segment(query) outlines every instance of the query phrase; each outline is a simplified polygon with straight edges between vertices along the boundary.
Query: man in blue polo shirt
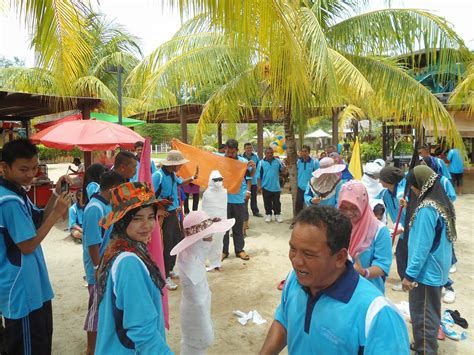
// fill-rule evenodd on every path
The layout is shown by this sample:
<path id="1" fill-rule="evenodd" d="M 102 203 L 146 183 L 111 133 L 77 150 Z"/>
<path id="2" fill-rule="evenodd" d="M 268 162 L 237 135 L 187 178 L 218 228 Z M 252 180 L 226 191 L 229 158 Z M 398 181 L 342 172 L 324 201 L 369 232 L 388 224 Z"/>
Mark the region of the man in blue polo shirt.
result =
<path id="1" fill-rule="evenodd" d="M 246 215 L 245 202 L 250 198 L 251 192 L 251 181 L 253 177 L 252 175 L 256 168 L 255 163 L 251 160 L 249 161 L 241 156 L 238 155 L 238 142 L 234 139 L 229 139 L 225 145 L 225 157 L 238 160 L 248 164 L 248 173 L 242 180 L 239 192 L 235 194 L 228 193 L 227 214 L 228 218 L 235 218 L 235 223 L 232 229 L 232 233 L 235 255 L 243 260 L 249 260 L 249 255 L 244 250 L 245 245 L 243 228 Z M 222 261 L 226 259 L 229 255 L 229 244 L 230 240 L 229 231 L 224 235 Z"/>
<path id="2" fill-rule="evenodd" d="M 83 224 L 83 261 L 86 274 L 86 279 L 88 286 L 89 296 L 88 311 L 84 325 L 84 329 L 87 333 L 87 355 L 93 355 L 95 349 L 97 332 L 98 318 L 98 297 L 97 282 L 95 274 L 109 241 L 113 227 L 104 230 L 98 223 L 111 211 L 109 190 L 125 182 L 125 178 L 121 175 L 114 171 L 110 171 L 103 174 L 100 179 L 100 191 L 92 196 L 84 211 Z"/>
<path id="3" fill-rule="evenodd" d="M 304 209 L 296 218 L 295 224 L 290 240 L 290 250 L 289 255 L 293 268 L 286 280 L 280 303 L 275 313 L 275 317 L 260 353 L 264 355 L 278 353 L 288 346 L 288 354 L 410 354 L 407 328 L 404 320 L 395 308 L 374 285 L 359 275 L 354 269 L 351 262 L 347 260 L 351 229 L 351 222 L 334 208 L 327 206 L 315 206 Z"/>
<path id="4" fill-rule="evenodd" d="M 296 200 L 295 207 L 295 213 L 296 215 L 303 209 L 304 205 L 304 194 L 310 180 L 313 172 L 319 168 L 319 161 L 310 157 L 310 147 L 307 145 L 303 145 L 299 158 L 297 162 L 297 183 L 298 187 Z"/>
<path id="5" fill-rule="evenodd" d="M 259 211 L 257 203 L 257 197 L 258 187 L 257 174 L 254 174 L 251 181 L 251 192 L 250 203 L 251 209 L 253 216 L 258 217 L 262 217 L 262 215 Z M 252 160 L 255 164 L 257 166 L 260 160 L 257 155 L 253 152 L 253 148 L 252 144 L 248 142 L 244 144 L 244 152 L 241 156 L 249 161 Z"/>
<path id="6" fill-rule="evenodd" d="M 426 159 L 427 165 L 434 171 L 441 176 L 445 176 L 447 179 L 451 179 L 451 175 L 449 170 L 445 163 L 441 158 L 435 157 L 431 155 L 430 147 L 428 145 L 424 145 L 419 148 L 418 152 L 420 157 L 424 159 Z"/>
<path id="7" fill-rule="evenodd" d="M 135 175 L 130 179 L 130 182 L 137 182 L 140 168 L 140 163 L 142 151 L 143 151 L 144 143 L 143 141 L 138 141 L 134 144 L 135 156 L 137 162 Z M 150 166 L 151 174 L 153 175 L 157 170 L 156 165 L 152 159 L 150 159 Z"/>
<path id="8" fill-rule="evenodd" d="M 280 196 L 281 192 L 280 181 L 280 174 L 285 172 L 286 169 L 281 162 L 279 158 L 275 158 L 273 148 L 267 147 L 265 151 L 265 158 L 261 160 L 257 166 L 257 170 L 256 173 L 259 184 L 262 190 L 262 194 L 264 202 L 265 214 L 265 222 L 268 223 L 272 221 L 272 212 L 275 216 L 275 220 L 279 223 L 283 222 L 281 215 L 281 205 Z"/>
<path id="9" fill-rule="evenodd" d="M 29 199 L 23 187 L 30 185 L 38 169 L 38 149 L 28 140 L 14 140 L 4 145 L 1 164 L 4 174 L 0 181 L 0 312 L 5 319 L 5 328 L 4 332 L 5 348 L 7 354 L 50 354 L 51 350 L 53 326 L 51 301 L 53 294 L 40 242 L 41 243 L 54 225 L 68 210 L 71 200 L 67 192 L 60 193 L 62 182 L 68 179 L 64 176 L 60 178 L 53 193 L 44 210 L 38 210 Z"/>
<path id="10" fill-rule="evenodd" d="M 448 152 L 447 159 L 449 163 L 448 169 L 451 175 L 452 181 L 451 179 L 452 185 L 456 187 L 456 192 L 459 197 L 462 193 L 463 177 L 464 169 L 464 165 L 462 157 L 458 149 L 453 148 Z"/>
<path id="11" fill-rule="evenodd" d="M 196 170 L 195 175 L 187 179 L 183 179 L 177 176 L 176 173 L 182 165 L 190 161 L 185 159 L 180 151 L 174 150 L 169 151 L 166 159 L 161 162 L 162 167 L 152 175 L 152 181 L 155 194 L 157 198 L 169 200 L 172 203 L 167 207 L 167 211 L 159 212 L 163 214 L 164 218 L 162 226 L 163 234 L 163 248 L 166 279 L 166 285 L 169 290 L 176 290 L 178 286 L 173 282 L 172 277 L 175 275 L 173 271 L 176 260 L 176 256 L 171 256 L 170 251 L 183 239 L 183 234 L 178 214 L 180 203 L 178 193 L 178 186 L 182 185 L 186 185 L 198 178 L 198 167 Z"/>

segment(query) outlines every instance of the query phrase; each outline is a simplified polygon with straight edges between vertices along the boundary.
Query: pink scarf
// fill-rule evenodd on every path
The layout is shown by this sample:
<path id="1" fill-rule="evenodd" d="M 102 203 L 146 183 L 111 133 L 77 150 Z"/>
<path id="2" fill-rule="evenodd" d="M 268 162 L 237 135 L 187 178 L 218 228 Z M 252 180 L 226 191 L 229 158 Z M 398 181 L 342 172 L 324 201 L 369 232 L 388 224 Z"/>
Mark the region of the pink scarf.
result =
<path id="1" fill-rule="evenodd" d="M 160 225 L 157 220 L 156 226 L 152 233 L 152 237 L 151 241 L 148 245 L 148 249 L 152 258 L 157 265 L 163 277 L 166 278 L 164 263 L 161 230 Z M 150 138 L 146 138 L 140 159 L 140 168 L 138 176 L 138 181 L 152 183 L 151 168 L 151 143 Z M 166 287 L 162 288 L 163 295 L 162 300 L 162 304 L 164 315 L 165 326 L 169 331 L 169 317 L 168 296 Z"/>
<path id="2" fill-rule="evenodd" d="M 375 237 L 378 229 L 381 222 L 376 218 L 370 206 L 368 194 L 364 185 L 358 181 L 350 181 L 342 186 L 339 196 L 338 206 L 340 206 L 343 201 L 346 201 L 357 207 L 360 213 L 361 217 L 356 223 L 352 225 L 352 230 L 349 248 L 349 254 L 354 260 L 358 258 L 359 255 L 369 247 Z"/>

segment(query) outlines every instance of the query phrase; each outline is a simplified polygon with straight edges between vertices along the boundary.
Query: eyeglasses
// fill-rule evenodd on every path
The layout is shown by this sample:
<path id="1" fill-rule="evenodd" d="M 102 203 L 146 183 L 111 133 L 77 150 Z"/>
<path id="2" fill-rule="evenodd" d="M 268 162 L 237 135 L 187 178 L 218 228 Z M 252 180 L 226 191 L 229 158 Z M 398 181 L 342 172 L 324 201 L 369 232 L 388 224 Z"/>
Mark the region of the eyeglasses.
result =
<path id="1" fill-rule="evenodd" d="M 216 182 L 223 181 L 223 178 L 221 177 L 217 178 L 213 178 L 212 181 Z"/>

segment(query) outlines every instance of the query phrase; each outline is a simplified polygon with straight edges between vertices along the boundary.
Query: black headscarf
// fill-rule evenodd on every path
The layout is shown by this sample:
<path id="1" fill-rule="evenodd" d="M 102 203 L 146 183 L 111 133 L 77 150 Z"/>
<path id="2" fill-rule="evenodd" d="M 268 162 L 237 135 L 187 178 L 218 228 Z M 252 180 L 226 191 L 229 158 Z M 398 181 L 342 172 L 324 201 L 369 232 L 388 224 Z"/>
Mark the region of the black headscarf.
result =
<path id="1" fill-rule="evenodd" d="M 389 184 L 397 185 L 404 177 L 404 174 L 402 170 L 398 168 L 390 166 L 385 166 L 380 172 L 380 180 L 381 180 Z"/>
<path id="2" fill-rule="evenodd" d="M 455 242 L 457 235 L 455 225 L 455 212 L 454 207 L 451 201 L 448 197 L 443 187 L 440 182 L 440 177 L 430 168 L 424 165 L 420 165 L 412 169 L 407 176 L 407 186 L 413 186 L 420 190 L 420 194 L 416 200 L 417 204 L 416 208 L 409 220 L 410 228 L 419 210 L 424 207 L 430 206 L 436 209 L 447 225 L 447 236 L 450 241 Z"/>

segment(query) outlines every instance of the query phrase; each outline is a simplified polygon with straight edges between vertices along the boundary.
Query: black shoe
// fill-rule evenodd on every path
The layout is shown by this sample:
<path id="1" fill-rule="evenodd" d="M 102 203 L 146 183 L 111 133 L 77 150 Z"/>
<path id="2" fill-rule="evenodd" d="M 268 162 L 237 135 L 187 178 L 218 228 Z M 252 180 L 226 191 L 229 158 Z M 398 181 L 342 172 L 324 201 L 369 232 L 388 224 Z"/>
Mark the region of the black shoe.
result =
<path id="1" fill-rule="evenodd" d="M 258 212 L 256 213 L 254 213 L 253 216 L 255 217 L 259 217 L 260 218 L 264 216 L 260 213 Z"/>

